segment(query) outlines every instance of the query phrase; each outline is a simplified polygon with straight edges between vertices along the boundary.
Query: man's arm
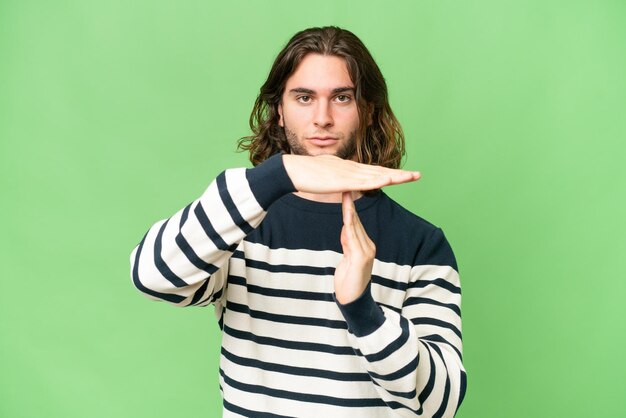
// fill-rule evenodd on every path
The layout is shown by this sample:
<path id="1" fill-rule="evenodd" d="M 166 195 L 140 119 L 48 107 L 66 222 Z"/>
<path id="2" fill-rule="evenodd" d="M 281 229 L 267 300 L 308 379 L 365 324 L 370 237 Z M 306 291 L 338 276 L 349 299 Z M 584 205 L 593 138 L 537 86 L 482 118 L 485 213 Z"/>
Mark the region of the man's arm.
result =
<path id="1" fill-rule="evenodd" d="M 205 305 L 218 299 L 226 280 L 228 260 L 237 246 L 263 219 L 269 206 L 283 195 L 297 190 L 312 193 L 333 193 L 351 190 L 368 190 L 417 179 L 420 174 L 361 164 L 331 156 L 314 157 L 290 155 L 275 155 L 256 167 L 249 169 L 229 169 L 219 175 L 211 184 L 201 197 L 169 218 L 154 224 L 131 254 L 131 275 L 134 285 L 143 293 L 152 299 L 163 300 L 178 306 Z"/>
<path id="2" fill-rule="evenodd" d="M 441 230 L 436 229 L 424 244 L 412 270 L 401 313 L 378 305 L 371 296 L 370 283 L 375 248 L 362 226 L 348 193 L 343 195 L 344 225 L 341 237 L 344 255 L 335 272 L 335 297 L 349 327 L 352 344 L 359 352 L 372 379 L 383 400 L 402 416 L 452 417 L 462 402 L 466 386 L 466 377 L 462 362 L 461 317 L 460 313 L 461 297 L 459 276 L 454 267 L 454 256 Z"/>
<path id="3" fill-rule="evenodd" d="M 159 221 L 150 228 L 140 243 L 131 253 L 131 275 L 134 285 L 149 298 L 168 302 L 177 306 L 207 305 L 220 297 L 226 280 L 228 262 L 239 242 L 261 222 L 270 204 L 283 195 L 295 190 L 284 168 L 280 155 L 276 155 L 253 169 L 236 168 L 224 171 L 213 181 L 202 196 L 166 220 Z"/>
<path id="4" fill-rule="evenodd" d="M 314 157 L 295 155 L 284 155 L 283 160 L 289 176 L 297 190 L 303 192 L 323 194 L 356 191 L 363 191 L 379 189 L 385 186 L 415 181 L 421 177 L 419 172 L 363 164 L 329 155 L 323 155 Z"/>

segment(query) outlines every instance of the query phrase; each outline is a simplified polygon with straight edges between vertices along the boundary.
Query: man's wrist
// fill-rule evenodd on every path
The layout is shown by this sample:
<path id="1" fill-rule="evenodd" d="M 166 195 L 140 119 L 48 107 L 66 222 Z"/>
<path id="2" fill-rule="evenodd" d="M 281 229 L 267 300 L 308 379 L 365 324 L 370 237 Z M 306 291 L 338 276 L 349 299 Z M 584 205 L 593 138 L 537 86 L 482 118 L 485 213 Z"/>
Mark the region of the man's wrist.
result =
<path id="1" fill-rule="evenodd" d="M 374 300 L 371 293 L 371 284 L 368 284 L 362 294 L 356 299 L 349 303 L 343 304 L 338 301 L 334 293 L 333 296 L 348 325 L 348 330 L 358 337 L 361 337 L 369 335 L 381 326 L 385 321 L 385 317 L 382 310 Z"/>

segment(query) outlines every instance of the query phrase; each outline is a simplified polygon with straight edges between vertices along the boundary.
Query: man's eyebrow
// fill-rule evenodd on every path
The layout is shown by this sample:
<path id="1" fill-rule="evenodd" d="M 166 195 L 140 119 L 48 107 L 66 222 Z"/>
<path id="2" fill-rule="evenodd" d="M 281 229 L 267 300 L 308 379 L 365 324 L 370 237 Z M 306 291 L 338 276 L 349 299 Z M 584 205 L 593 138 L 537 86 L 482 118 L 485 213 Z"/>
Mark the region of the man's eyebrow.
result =
<path id="1" fill-rule="evenodd" d="M 355 88 L 353 87 L 348 86 L 344 87 L 341 87 L 333 89 L 332 92 L 334 94 L 341 93 L 350 92 L 354 93 Z"/>
<path id="2" fill-rule="evenodd" d="M 314 90 L 302 87 L 297 87 L 299 88 L 294 88 L 289 91 L 290 94 L 296 93 L 302 93 L 311 95 L 316 94 Z M 333 94 L 349 92 L 354 92 L 355 88 L 350 86 L 346 86 L 344 87 L 340 87 L 332 89 L 331 93 Z"/>
<path id="3" fill-rule="evenodd" d="M 309 94 L 311 95 L 315 93 L 313 90 L 301 87 L 300 87 L 289 90 L 289 93 L 302 93 Z"/>

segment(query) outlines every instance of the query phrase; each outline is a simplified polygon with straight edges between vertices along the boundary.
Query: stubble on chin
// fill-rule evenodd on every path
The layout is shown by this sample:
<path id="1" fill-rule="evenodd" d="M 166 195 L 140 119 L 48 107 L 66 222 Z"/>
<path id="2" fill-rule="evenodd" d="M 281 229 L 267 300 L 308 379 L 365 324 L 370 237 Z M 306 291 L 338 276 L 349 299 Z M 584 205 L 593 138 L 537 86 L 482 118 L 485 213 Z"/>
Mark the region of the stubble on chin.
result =
<path id="1" fill-rule="evenodd" d="M 311 155 L 303 144 L 298 138 L 296 134 L 285 126 L 284 129 L 285 135 L 290 148 L 290 154 L 299 155 L 311 156 Z M 352 159 L 356 152 L 356 131 L 351 132 L 349 137 L 333 155 L 343 159 Z"/>

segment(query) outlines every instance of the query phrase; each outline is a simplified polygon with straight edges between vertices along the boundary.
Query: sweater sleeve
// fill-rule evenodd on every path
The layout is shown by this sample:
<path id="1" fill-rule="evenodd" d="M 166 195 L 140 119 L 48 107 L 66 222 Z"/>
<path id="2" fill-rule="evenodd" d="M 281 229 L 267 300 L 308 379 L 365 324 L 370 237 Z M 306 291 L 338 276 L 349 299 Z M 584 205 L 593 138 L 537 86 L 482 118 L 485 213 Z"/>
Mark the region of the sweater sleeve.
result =
<path id="1" fill-rule="evenodd" d="M 461 311 L 461 293 L 459 277 L 452 251 L 441 230 L 436 229 L 419 251 L 416 264 L 412 267 L 401 313 L 377 304 L 373 298 L 369 286 L 358 299 L 348 304 L 339 306 L 348 324 L 350 333 L 349 338 L 364 362 L 369 374 L 383 400 L 402 417 L 453 417 L 461 404 L 466 390 L 466 375 L 462 362 Z"/>
<path id="2" fill-rule="evenodd" d="M 177 306 L 207 305 L 220 298 L 226 281 L 228 261 L 238 245 L 263 219 L 269 206 L 280 197 L 295 190 L 284 168 L 281 155 L 276 155 L 252 169 L 238 168 L 225 170 L 214 180 L 200 197 L 167 219 L 155 223 L 131 253 L 131 279 L 137 289 L 151 299 L 162 300 Z"/>

